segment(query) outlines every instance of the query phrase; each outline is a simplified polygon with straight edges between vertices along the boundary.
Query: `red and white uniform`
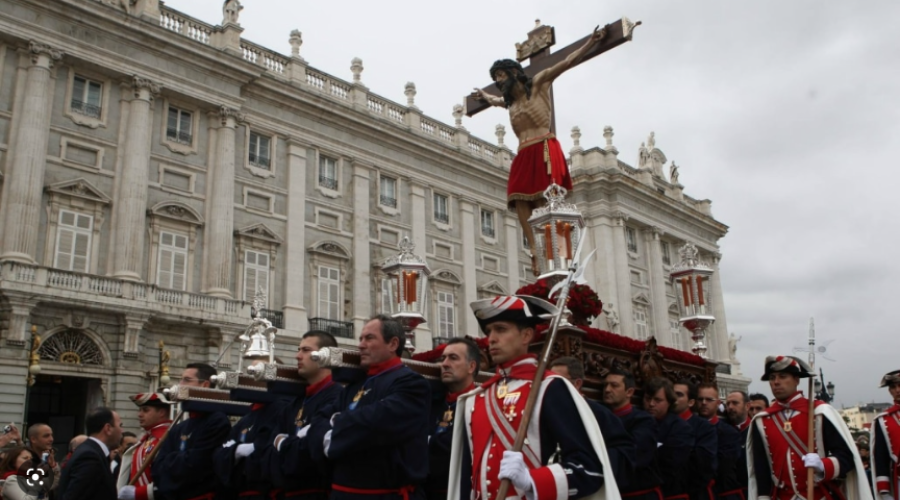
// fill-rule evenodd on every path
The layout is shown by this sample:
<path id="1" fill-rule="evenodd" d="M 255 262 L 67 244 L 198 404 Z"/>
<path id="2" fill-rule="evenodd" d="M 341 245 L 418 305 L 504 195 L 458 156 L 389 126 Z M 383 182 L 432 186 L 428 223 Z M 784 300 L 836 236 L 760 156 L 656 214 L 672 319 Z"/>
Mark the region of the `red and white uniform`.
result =
<path id="1" fill-rule="evenodd" d="M 145 460 L 159 443 L 159 441 L 171 425 L 173 421 L 167 420 L 146 431 L 138 443 L 127 450 L 123 455 L 117 483 L 118 490 L 129 484 L 131 480 L 141 468 Z M 135 500 L 153 500 L 153 486 L 150 466 L 148 466 L 135 483 Z"/>
<path id="2" fill-rule="evenodd" d="M 897 403 L 885 412 L 877 416 L 870 429 L 870 445 L 871 473 L 873 480 L 874 491 L 879 495 L 888 495 L 895 499 L 900 498 L 900 449 L 900 403 Z"/>

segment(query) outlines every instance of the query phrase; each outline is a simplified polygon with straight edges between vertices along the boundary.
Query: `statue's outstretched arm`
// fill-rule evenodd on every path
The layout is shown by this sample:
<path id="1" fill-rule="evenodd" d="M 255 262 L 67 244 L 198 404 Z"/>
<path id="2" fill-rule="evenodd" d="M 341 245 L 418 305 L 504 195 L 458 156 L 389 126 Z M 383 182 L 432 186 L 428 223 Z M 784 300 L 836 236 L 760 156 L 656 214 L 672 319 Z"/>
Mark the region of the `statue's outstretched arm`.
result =
<path id="1" fill-rule="evenodd" d="M 606 37 L 607 31 L 607 25 L 602 28 L 597 26 L 590 37 L 584 45 L 572 53 L 562 61 L 538 73 L 534 79 L 534 86 L 539 86 L 543 84 L 550 84 L 560 75 L 572 67 L 578 64 L 587 52 L 596 44 Z"/>
<path id="2" fill-rule="evenodd" d="M 499 107 L 506 107 L 505 101 L 502 97 L 496 96 L 486 92 L 481 89 L 475 88 L 471 95 L 474 98 L 488 103 L 489 105 Z"/>

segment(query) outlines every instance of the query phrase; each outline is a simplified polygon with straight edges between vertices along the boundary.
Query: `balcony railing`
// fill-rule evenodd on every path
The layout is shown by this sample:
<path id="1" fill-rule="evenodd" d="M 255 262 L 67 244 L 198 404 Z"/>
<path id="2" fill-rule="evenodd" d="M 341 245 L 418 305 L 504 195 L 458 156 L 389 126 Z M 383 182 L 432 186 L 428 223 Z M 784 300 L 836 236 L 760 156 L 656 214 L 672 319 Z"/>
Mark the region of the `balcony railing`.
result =
<path id="1" fill-rule="evenodd" d="M 91 104 L 77 99 L 73 99 L 70 104 L 72 112 L 86 116 L 99 119 L 101 115 L 102 108 L 98 105 Z"/>
<path id="2" fill-rule="evenodd" d="M 275 328 L 284 329 L 284 317 L 282 311 L 267 309 L 260 309 L 260 315 L 270 321 Z"/>
<path id="3" fill-rule="evenodd" d="M 391 196 L 381 195 L 380 198 L 380 204 L 387 207 L 396 208 L 397 206 L 397 202 L 396 198 Z"/>
<path id="4" fill-rule="evenodd" d="M 343 338 L 354 338 L 354 327 L 352 322 L 346 322 L 324 318 L 311 318 L 308 320 L 310 330 L 321 330 L 327 332 L 336 337 Z"/>
<path id="5" fill-rule="evenodd" d="M 434 215 L 434 220 L 437 222 L 445 224 L 449 224 L 449 214 L 445 212 L 435 212 Z"/>
<path id="6" fill-rule="evenodd" d="M 187 145 L 192 145 L 192 136 L 191 132 L 187 131 L 180 131 L 174 128 L 168 127 L 166 136 L 168 140 L 176 142 Z"/>
<path id="7" fill-rule="evenodd" d="M 255 153 L 250 152 L 249 157 L 249 163 L 255 167 L 262 168 L 268 170 L 270 167 L 270 158 L 266 156 L 261 156 Z"/>
<path id="8" fill-rule="evenodd" d="M 495 236 L 495 231 L 493 227 L 486 226 L 482 226 L 482 234 L 486 237 L 490 238 L 494 238 Z"/>
<path id="9" fill-rule="evenodd" d="M 448 343 L 453 337 L 434 336 L 432 339 L 433 343 L 433 347 L 436 347 L 440 345 Z"/>
<path id="10" fill-rule="evenodd" d="M 319 185 L 327 189 L 336 190 L 338 186 L 338 182 L 336 178 L 332 177 L 321 175 L 319 177 Z"/>

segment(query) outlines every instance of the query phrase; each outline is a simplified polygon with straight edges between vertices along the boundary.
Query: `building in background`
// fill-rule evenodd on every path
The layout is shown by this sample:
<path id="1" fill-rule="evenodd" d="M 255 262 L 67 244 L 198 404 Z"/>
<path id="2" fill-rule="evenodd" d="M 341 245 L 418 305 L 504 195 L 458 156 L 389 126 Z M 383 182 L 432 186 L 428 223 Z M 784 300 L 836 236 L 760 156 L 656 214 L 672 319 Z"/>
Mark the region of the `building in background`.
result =
<path id="1" fill-rule="evenodd" d="M 858 431 L 868 431 L 877 416 L 892 406 L 892 403 L 870 403 L 868 404 L 859 404 L 855 406 L 845 407 L 839 410 L 839 412 L 846 422 L 851 430 Z"/>
<path id="2" fill-rule="evenodd" d="M 104 403 L 123 411 L 127 428 L 138 427 L 129 395 L 156 385 L 158 341 L 165 341 L 175 373 L 188 362 L 234 361 L 226 346 L 249 322 L 250 302 L 260 289 L 267 297 L 266 315 L 282 330 L 279 354 L 288 357 L 300 335 L 311 327 L 329 330 L 349 345 L 368 316 L 385 310 L 390 297 L 380 266 L 407 234 L 433 270 L 426 323 L 417 330 L 417 350 L 429 349 L 436 339 L 480 334 L 467 304 L 482 297 L 511 293 L 532 279 L 517 220 L 506 208 L 506 179 L 513 152 L 504 144 L 505 130 L 499 125 L 495 142 L 472 137 L 462 126 L 463 107 L 453 108 L 453 126 L 427 116 L 415 106 L 415 84 L 406 84 L 404 104 L 388 100 L 365 87 L 362 61 L 353 59 L 349 81 L 316 69 L 300 56 L 301 33 L 291 32 L 289 57 L 242 39 L 236 12 L 215 27 L 148 0 L 133 2 L 0 0 L 0 178 L 0 313 L 1 421 L 22 420 L 29 332 L 33 324 L 45 341 L 40 351 L 42 371 L 30 393 L 29 420 L 51 422 L 61 443 L 80 431 L 86 408 Z M 651 141 L 640 150 L 637 168 L 620 161 L 609 128 L 606 147 L 581 150 L 577 140 L 571 156 L 575 201 L 584 211 L 598 255 L 588 276 L 609 310 L 594 325 L 640 339 L 655 335 L 663 345 L 690 348 L 688 334 L 678 328 L 673 291 L 666 277 L 681 244 L 693 241 L 714 266 L 720 257 L 717 243 L 728 229 L 712 217 L 708 202 L 685 197 L 681 184 L 661 171 L 667 159 Z M 712 280 L 718 320 L 711 336 L 711 357 L 731 368 L 721 284 L 717 271 Z M 745 383 L 741 377 L 724 375 L 723 384 Z"/>

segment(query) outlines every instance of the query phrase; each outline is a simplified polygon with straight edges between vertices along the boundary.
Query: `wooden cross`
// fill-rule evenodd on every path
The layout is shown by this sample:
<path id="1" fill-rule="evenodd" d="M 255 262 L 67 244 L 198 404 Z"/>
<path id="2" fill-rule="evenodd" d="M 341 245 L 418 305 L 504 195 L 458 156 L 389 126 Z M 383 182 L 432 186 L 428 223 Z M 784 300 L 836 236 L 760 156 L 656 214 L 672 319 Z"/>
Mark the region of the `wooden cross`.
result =
<path id="1" fill-rule="evenodd" d="M 551 53 L 549 49 L 555 42 L 555 32 L 552 27 L 540 25 L 538 20 L 538 26 L 529 32 L 527 41 L 517 45 L 517 60 L 521 62 L 528 58 L 530 64 L 524 68 L 526 74 L 532 78 L 539 72 L 556 64 L 584 45 L 590 39 L 590 34 L 556 52 Z M 634 28 L 642 23 L 632 22 L 624 17 L 618 21 L 606 26 L 607 32 L 605 38 L 593 46 L 576 65 L 619 46 L 631 40 Z M 466 115 L 470 117 L 490 107 L 488 103 L 469 95 L 466 99 Z M 495 95 L 503 95 L 494 82 L 482 89 L 487 93 Z M 551 111 L 555 108 L 551 100 Z"/>

